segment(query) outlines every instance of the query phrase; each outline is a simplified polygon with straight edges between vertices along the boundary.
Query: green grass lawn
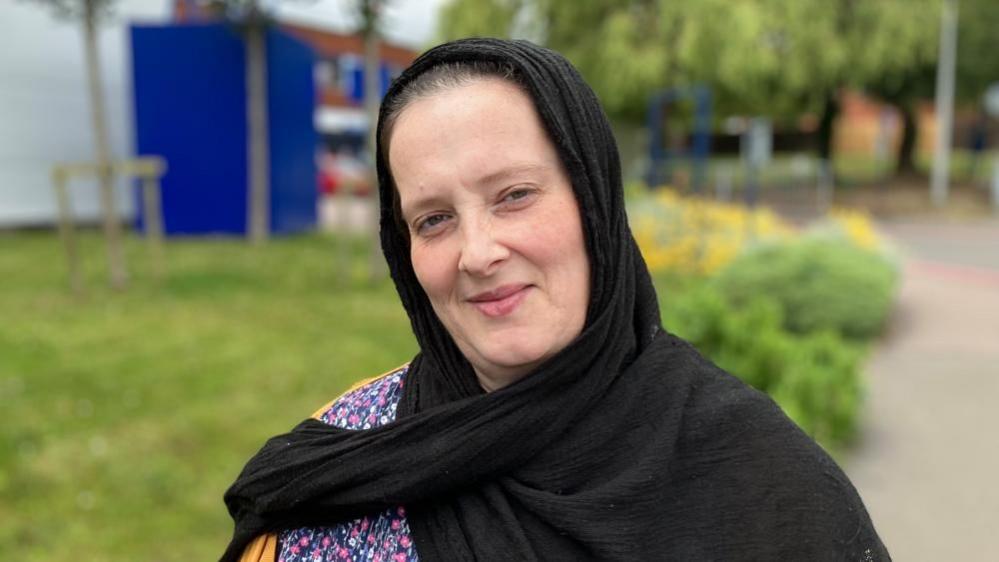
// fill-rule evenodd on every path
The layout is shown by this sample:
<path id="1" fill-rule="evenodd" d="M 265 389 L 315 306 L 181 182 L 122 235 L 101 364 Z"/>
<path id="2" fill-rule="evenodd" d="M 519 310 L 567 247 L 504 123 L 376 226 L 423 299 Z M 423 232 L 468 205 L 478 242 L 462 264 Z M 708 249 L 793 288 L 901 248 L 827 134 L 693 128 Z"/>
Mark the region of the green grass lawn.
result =
<path id="1" fill-rule="evenodd" d="M 159 561 L 215 560 L 228 540 L 232 525 L 220 498 L 245 461 L 268 436 L 287 430 L 360 378 L 376 375 L 408 360 L 417 349 L 405 314 L 389 279 L 375 284 L 364 282 L 362 246 L 355 243 L 353 264 L 343 276 L 335 265 L 335 241 L 317 235 L 278 240 L 258 249 L 235 239 L 172 240 L 167 247 L 167 274 L 160 282 L 152 278 L 145 248 L 133 237 L 126 248 L 132 284 L 120 294 L 107 289 L 103 248 L 95 232 L 83 236 L 87 293 L 79 298 L 68 293 L 62 249 L 54 233 L 0 233 L 0 393 L 0 560 Z"/>

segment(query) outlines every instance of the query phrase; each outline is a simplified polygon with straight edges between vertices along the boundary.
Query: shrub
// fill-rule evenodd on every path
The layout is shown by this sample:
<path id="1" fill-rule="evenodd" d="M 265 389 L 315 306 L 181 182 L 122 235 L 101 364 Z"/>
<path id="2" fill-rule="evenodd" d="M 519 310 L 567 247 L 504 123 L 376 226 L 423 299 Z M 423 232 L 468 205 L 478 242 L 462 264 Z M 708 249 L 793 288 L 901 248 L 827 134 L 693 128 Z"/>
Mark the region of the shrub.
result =
<path id="1" fill-rule="evenodd" d="M 774 302 L 766 299 L 756 299 L 746 307 L 736 309 L 728 304 L 720 293 L 707 287 L 703 287 L 675 296 L 667 301 L 663 313 L 665 326 L 693 344 L 721 367 L 737 375 L 750 385 L 767 392 L 774 380 L 785 368 L 783 362 L 789 352 L 786 348 L 789 344 L 781 325 L 780 309 Z"/>
<path id="2" fill-rule="evenodd" d="M 784 329 L 781 308 L 772 298 L 754 298 L 744 306 L 734 307 L 712 286 L 703 287 L 676 294 L 664 302 L 663 311 L 664 323 L 668 329 L 690 342 L 719 366 L 754 387 L 769 394 L 800 427 L 829 449 L 835 450 L 854 434 L 862 395 L 859 365 L 864 352 L 860 346 L 846 341 L 833 332 L 798 335 Z"/>
<path id="3" fill-rule="evenodd" d="M 786 413 L 808 433 L 820 442 L 834 444 L 843 443 L 855 434 L 857 415 L 862 401 L 863 389 L 860 374 L 860 367 L 863 351 L 857 345 L 849 345 L 833 332 L 822 332 L 806 336 L 798 340 L 798 345 L 791 346 L 789 359 L 785 364 L 786 370 L 769 390 L 770 395 L 780 404 Z"/>
<path id="4" fill-rule="evenodd" d="M 759 295 L 768 295 L 780 305 L 785 327 L 796 333 L 803 334 L 830 330 L 848 338 L 865 339 L 873 337 L 880 331 L 890 307 L 897 278 L 897 269 L 893 262 L 882 254 L 862 248 L 837 235 L 814 233 L 795 240 L 761 245 L 738 257 L 719 273 L 714 282 L 731 304 L 743 306 Z"/>

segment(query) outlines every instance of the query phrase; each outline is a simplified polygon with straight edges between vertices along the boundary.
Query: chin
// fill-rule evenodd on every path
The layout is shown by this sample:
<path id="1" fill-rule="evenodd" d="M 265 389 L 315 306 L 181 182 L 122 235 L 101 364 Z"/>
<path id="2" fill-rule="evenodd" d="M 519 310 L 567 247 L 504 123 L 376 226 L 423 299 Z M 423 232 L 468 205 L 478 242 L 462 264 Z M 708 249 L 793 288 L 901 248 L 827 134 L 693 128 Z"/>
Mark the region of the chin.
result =
<path id="1" fill-rule="evenodd" d="M 511 341 L 495 340 L 489 343 L 491 349 L 483 350 L 482 357 L 488 362 L 503 370 L 514 372 L 522 369 L 526 372 L 544 360 L 550 355 L 548 346 L 539 346 L 536 341 Z"/>

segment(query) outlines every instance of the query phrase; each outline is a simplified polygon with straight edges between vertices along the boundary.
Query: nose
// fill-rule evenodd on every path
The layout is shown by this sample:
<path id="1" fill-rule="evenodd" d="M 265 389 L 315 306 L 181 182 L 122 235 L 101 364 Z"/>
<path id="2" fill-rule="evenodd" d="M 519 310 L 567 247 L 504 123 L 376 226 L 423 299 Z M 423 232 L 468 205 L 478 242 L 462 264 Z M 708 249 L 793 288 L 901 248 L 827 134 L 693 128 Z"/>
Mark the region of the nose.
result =
<path id="1" fill-rule="evenodd" d="M 473 276 L 482 277 L 488 276 L 495 272 L 509 256 L 510 250 L 497 239 L 493 223 L 487 218 L 463 221 L 460 227 L 462 243 L 461 252 L 458 264 L 459 271 L 465 272 Z"/>

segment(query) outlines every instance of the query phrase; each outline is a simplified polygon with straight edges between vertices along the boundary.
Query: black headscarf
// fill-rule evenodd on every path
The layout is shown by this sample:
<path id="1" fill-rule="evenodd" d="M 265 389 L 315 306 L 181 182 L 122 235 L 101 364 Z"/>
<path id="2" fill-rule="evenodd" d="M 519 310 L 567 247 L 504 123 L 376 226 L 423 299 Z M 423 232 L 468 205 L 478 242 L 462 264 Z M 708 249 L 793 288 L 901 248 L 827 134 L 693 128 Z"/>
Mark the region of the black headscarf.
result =
<path id="1" fill-rule="evenodd" d="M 837 466 L 767 398 L 715 367 L 684 342 L 661 330 L 656 293 L 626 220 L 617 149 L 606 118 L 595 95 L 563 56 L 527 42 L 472 38 L 439 46 L 419 57 L 390 87 L 379 123 L 380 134 L 387 106 L 415 77 L 444 62 L 492 61 L 511 66 L 532 100 L 570 178 L 581 212 L 592 280 L 586 325 L 578 338 L 526 377 L 495 392 L 484 394 L 471 367 L 436 316 L 413 271 L 407 238 L 395 227 L 392 178 L 381 149 L 378 155 L 382 247 L 421 350 L 410 364 L 396 422 L 367 431 L 341 430 L 312 419 L 267 442 L 225 494 L 226 504 L 237 525 L 223 561 L 236 560 L 247 543 L 258 534 L 305 526 L 327 526 L 404 504 L 419 555 L 425 561 L 528 560 L 889 559 L 855 490 Z"/>

